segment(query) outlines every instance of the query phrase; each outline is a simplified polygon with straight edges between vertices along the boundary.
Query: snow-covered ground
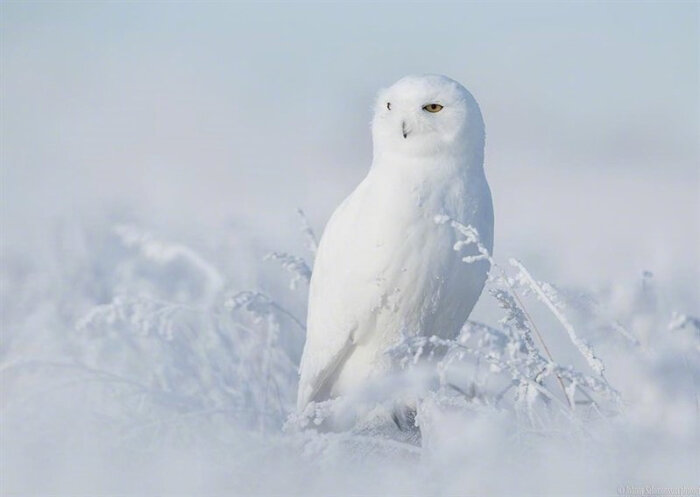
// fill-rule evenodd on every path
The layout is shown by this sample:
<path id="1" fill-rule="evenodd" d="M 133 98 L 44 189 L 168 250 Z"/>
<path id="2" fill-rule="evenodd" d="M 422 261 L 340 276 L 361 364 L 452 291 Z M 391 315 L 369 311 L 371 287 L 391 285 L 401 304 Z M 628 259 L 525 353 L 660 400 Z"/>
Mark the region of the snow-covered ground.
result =
<path id="1" fill-rule="evenodd" d="M 700 202 L 698 131 L 697 5 L 510 6 L 507 14 L 485 5 L 441 5 L 439 23 L 419 5 L 398 13 L 390 4 L 376 9 L 313 5 L 267 9 L 251 6 L 118 7 L 2 4 L 2 125 L 0 413 L 0 494 L 15 495 L 640 495 L 644 488 L 698 495 L 700 456 Z M 390 352 L 406 363 L 406 376 L 354 405 L 358 410 L 375 408 L 401 388 L 421 392 L 419 445 L 388 431 L 360 428 L 338 434 L 298 428 L 339 406 L 323 405 L 303 419 L 292 416 L 304 325 L 311 231 L 318 235 L 335 205 L 356 185 L 370 164 L 369 109 L 375 89 L 415 70 L 445 72 L 469 86 L 481 104 L 487 127 L 486 170 L 494 196 L 496 231 L 493 277 L 459 340 L 448 343 L 405 342 Z M 447 353 L 428 373 L 411 368 L 414 357 Z"/>

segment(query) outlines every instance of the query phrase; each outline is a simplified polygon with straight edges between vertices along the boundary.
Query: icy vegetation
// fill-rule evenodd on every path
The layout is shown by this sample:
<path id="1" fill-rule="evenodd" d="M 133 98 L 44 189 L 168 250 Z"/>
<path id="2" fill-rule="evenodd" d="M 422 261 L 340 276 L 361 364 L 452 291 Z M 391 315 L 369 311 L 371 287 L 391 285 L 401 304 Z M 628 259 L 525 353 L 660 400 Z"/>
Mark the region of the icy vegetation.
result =
<path id="1" fill-rule="evenodd" d="M 699 434 L 700 320 L 667 300 L 648 272 L 638 281 L 595 293 L 540 282 L 519 260 L 496 261 L 482 248 L 475 230 L 438 215 L 436 223 L 450 223 L 463 238 L 454 248 L 475 244 L 480 255 L 465 258 L 465 264 L 487 257 L 493 266 L 482 299 L 494 306 L 481 314 L 494 322 L 468 321 L 455 341 L 408 336 L 388 352 L 402 365 L 402 373 L 361 399 L 340 399 L 312 405 L 298 417 L 294 411 L 298 362 L 304 339 L 305 294 L 316 244 L 315 234 L 301 213 L 301 236 L 308 250 L 303 256 L 273 251 L 258 258 L 261 277 L 259 287 L 242 288 L 224 236 L 209 245 L 166 240 L 135 224 L 85 223 L 59 228 L 43 258 L 8 252 L 2 262 L 2 452 L 0 471 L 3 494 L 85 494 L 254 495 L 613 495 L 623 486 L 675 487 L 697 485 Z M 420 437 L 364 422 L 350 423 L 348 430 L 333 433 L 315 429 L 332 413 L 352 411 L 364 420 L 389 409 L 403 395 L 415 400 Z"/>

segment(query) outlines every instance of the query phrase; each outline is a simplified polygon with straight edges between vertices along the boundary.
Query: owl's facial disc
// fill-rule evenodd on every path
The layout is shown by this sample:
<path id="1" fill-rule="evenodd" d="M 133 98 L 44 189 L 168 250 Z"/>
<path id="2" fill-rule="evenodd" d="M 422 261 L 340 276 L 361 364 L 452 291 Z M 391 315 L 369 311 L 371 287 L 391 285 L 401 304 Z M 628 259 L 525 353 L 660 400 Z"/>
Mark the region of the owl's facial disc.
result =
<path id="1" fill-rule="evenodd" d="M 372 126 L 375 151 L 380 154 L 386 154 L 410 156 L 420 156 L 449 153 L 461 153 L 466 141 L 466 137 L 472 132 L 483 133 L 483 125 L 480 114 L 471 94 L 458 83 L 443 76 L 426 75 L 428 76 L 410 76 L 402 79 L 379 94 Z"/>

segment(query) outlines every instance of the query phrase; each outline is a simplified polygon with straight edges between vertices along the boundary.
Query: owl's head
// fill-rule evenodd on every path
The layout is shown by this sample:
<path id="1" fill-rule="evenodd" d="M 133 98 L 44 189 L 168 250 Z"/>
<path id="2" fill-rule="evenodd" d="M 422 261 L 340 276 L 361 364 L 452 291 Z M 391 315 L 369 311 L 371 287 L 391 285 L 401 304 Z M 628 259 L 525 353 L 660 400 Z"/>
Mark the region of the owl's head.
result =
<path id="1" fill-rule="evenodd" d="M 478 105 L 470 92 L 457 82 L 445 76 L 439 75 L 405 76 L 390 87 L 379 92 L 375 108 L 372 126 L 375 160 L 378 156 L 421 157 L 436 155 L 450 155 L 459 156 L 476 154 L 483 157 L 484 137 L 484 124 Z"/>

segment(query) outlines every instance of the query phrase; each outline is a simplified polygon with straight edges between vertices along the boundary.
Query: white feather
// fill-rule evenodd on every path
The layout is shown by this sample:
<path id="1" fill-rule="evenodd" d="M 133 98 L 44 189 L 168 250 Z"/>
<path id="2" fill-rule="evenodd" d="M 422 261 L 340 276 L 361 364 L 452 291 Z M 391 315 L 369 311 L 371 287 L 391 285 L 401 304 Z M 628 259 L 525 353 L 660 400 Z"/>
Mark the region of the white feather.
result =
<path id="1" fill-rule="evenodd" d="M 421 334 L 454 337 L 472 310 L 483 288 L 488 268 L 486 260 L 467 264 L 461 258 L 474 252 L 453 250 L 458 239 L 449 224 L 435 222 L 435 216 L 444 215 L 478 230 L 483 245 L 491 252 L 493 244 L 493 211 L 490 191 L 483 171 L 484 125 L 478 105 L 469 92 L 458 83 L 445 76 L 407 76 L 379 94 L 373 122 L 374 160 L 368 175 L 332 215 L 321 238 L 311 280 L 307 324 L 308 332 L 300 369 L 298 409 L 303 410 L 308 403 L 342 395 L 389 371 L 393 367 L 385 351 L 405 334 Z M 435 114 L 422 108 L 432 103 L 442 104 L 443 109 Z"/>

